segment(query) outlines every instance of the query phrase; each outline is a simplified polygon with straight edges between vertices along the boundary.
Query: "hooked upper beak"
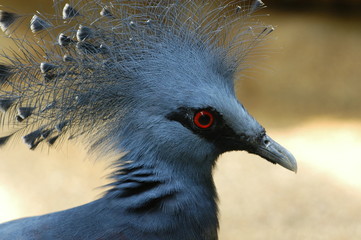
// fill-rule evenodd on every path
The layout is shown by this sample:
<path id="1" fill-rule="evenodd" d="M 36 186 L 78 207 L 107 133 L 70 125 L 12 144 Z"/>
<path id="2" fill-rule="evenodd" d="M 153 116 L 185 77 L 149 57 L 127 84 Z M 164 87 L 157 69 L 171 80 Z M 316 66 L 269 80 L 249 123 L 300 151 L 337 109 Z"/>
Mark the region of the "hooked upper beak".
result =
<path id="1" fill-rule="evenodd" d="M 286 149 L 279 144 L 268 136 L 264 135 L 261 140 L 261 143 L 258 143 L 256 147 L 255 145 L 249 152 L 255 154 L 256 154 L 265 159 L 275 164 L 278 164 L 296 173 L 297 171 L 297 164 L 296 160 L 292 154 Z"/>

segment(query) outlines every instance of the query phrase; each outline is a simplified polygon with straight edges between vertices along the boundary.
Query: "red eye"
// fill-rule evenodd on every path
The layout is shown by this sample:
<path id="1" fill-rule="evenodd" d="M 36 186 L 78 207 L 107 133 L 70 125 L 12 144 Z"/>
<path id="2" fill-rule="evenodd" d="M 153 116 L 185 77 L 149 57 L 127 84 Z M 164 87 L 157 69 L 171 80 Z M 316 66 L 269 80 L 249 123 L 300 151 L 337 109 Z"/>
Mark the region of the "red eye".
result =
<path id="1" fill-rule="evenodd" d="M 194 122 L 197 127 L 204 129 L 206 129 L 212 126 L 214 121 L 214 117 L 213 114 L 208 111 L 204 110 L 197 112 L 194 117 Z"/>

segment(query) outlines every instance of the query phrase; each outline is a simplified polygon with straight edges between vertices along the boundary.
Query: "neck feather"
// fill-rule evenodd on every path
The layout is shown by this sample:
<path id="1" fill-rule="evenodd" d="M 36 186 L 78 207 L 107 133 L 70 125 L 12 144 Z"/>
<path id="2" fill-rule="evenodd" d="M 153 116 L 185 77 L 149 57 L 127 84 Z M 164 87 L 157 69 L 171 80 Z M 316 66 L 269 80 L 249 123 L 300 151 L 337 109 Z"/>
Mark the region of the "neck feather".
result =
<path id="1" fill-rule="evenodd" d="M 173 232 L 180 231 L 184 233 L 185 229 L 189 232 L 190 236 L 197 236 L 197 238 L 190 237 L 185 239 L 217 239 L 218 219 L 217 196 L 211 173 L 207 175 L 194 177 L 181 171 L 174 171 L 162 161 L 142 161 L 138 158 L 136 161 L 128 160 L 129 154 L 120 160 L 127 163 L 118 165 L 118 170 L 114 172 L 113 178 L 114 182 L 110 184 L 111 188 L 104 197 L 119 201 L 125 213 L 130 215 L 137 219 L 142 219 L 142 228 L 151 231 L 168 231 Z"/>

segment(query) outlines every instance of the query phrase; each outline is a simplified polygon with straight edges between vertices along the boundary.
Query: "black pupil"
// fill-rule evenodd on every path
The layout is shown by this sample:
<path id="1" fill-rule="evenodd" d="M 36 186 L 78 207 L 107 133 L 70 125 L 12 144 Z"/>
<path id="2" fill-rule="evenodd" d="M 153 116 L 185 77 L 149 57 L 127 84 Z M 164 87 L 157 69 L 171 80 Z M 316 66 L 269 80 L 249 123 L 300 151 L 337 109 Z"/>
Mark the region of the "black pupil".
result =
<path id="1" fill-rule="evenodd" d="M 210 123 L 211 119 L 209 115 L 204 114 L 200 116 L 199 119 L 199 123 L 202 125 L 208 125 Z"/>

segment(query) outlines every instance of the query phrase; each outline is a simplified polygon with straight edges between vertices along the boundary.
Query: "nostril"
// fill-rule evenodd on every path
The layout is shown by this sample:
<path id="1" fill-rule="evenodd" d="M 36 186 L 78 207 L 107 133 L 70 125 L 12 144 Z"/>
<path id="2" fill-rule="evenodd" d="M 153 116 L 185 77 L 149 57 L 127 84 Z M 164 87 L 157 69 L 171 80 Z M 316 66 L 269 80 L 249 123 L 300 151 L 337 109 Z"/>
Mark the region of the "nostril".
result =
<path id="1" fill-rule="evenodd" d="M 264 142 L 265 146 L 268 146 L 270 143 L 271 142 L 267 139 L 265 139 Z"/>

